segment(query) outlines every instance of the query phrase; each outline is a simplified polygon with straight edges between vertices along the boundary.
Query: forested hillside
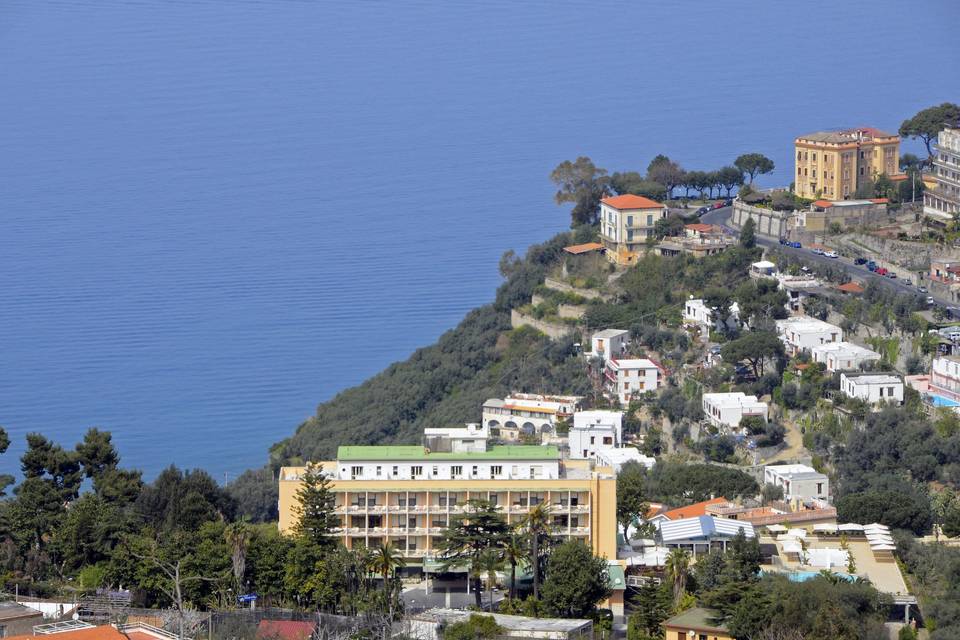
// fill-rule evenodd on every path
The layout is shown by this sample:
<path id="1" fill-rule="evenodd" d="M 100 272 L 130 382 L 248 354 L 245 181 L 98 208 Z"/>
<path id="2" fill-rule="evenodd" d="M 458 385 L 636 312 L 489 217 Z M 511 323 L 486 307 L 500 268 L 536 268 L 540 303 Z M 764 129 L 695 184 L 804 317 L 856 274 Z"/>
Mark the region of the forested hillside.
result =
<path id="1" fill-rule="evenodd" d="M 340 444 L 379 444 L 419 442 L 424 427 L 443 426 L 479 420 L 482 401 L 515 391 L 541 391 L 586 392 L 588 383 L 573 347 L 574 339 L 553 342 L 530 329 L 510 330 L 510 308 L 526 303 L 550 266 L 558 260 L 563 247 L 584 238 L 592 240 L 594 229 L 559 234 L 543 244 L 532 246 L 522 260 L 505 256 L 500 268 L 506 279 L 499 289 L 494 302 L 471 311 L 459 325 L 442 336 L 436 344 L 417 350 L 408 360 L 397 363 L 358 386 L 346 390 L 319 406 L 316 415 L 300 425 L 293 436 L 275 445 L 270 452 L 272 466 L 309 460 L 330 459 Z"/>

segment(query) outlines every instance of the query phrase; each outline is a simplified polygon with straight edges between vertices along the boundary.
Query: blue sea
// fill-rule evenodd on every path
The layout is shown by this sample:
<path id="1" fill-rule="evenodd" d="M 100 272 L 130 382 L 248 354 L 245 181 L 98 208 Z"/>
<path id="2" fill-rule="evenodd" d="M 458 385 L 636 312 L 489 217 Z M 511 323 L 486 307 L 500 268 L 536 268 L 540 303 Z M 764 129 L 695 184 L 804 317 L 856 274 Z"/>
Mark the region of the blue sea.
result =
<path id="1" fill-rule="evenodd" d="M 813 130 L 865 124 L 892 130 L 921 107 L 958 100 L 960 3 L 950 0 L 810 0 L 805 2 L 553 0 L 2 0 L 0 16 L 0 419 L 15 443 L 0 460 L 0 472 L 16 473 L 25 433 L 38 431 L 71 448 L 91 425 L 113 431 L 124 461 L 152 476 L 168 464 L 206 468 L 221 480 L 266 462 L 268 445 L 290 434 L 317 404 L 437 339 L 471 308 L 491 300 L 499 280 L 496 261 L 507 248 L 521 251 L 567 226 L 568 210 L 554 205 L 548 173 L 559 161 L 586 154 L 608 170 L 644 170 L 652 155 L 666 153 L 689 169 L 715 169 L 744 152 L 765 152 L 779 167 L 762 185 L 790 184 L 792 137 Z"/>

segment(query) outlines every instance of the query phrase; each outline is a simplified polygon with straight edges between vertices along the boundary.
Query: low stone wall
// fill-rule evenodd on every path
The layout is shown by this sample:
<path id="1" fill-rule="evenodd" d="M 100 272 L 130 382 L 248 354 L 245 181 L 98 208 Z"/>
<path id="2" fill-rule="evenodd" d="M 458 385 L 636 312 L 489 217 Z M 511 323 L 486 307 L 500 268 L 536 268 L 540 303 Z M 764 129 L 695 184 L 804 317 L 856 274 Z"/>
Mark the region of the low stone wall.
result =
<path id="1" fill-rule="evenodd" d="M 537 306 L 541 304 L 546 301 L 545 297 L 541 295 L 537 294 L 533 294 L 531 298 L 531 303 L 533 306 Z"/>
<path id="2" fill-rule="evenodd" d="M 560 318 L 580 319 L 586 313 L 586 307 L 582 305 L 572 305 L 560 304 L 558 307 L 558 314 Z"/>
<path id="3" fill-rule="evenodd" d="M 932 260 L 960 261 L 960 249 L 944 247 L 931 244 L 883 238 L 861 233 L 854 233 L 841 236 L 839 241 L 855 252 L 863 253 L 870 252 L 885 259 L 889 262 L 893 262 L 911 271 L 928 271 Z"/>
<path id="4" fill-rule="evenodd" d="M 566 325 L 550 323 L 521 313 L 514 309 L 511 312 L 511 325 L 514 329 L 523 326 L 529 326 L 543 333 L 551 338 L 557 339 L 567 336 L 573 332 L 573 328 Z"/>
<path id="5" fill-rule="evenodd" d="M 788 230 L 788 220 L 792 217 L 793 213 L 752 206 L 735 199 L 733 206 L 733 213 L 730 221 L 732 226 L 741 228 L 747 220 L 752 218 L 756 226 L 756 233 L 774 238 L 786 237 Z"/>
<path id="6" fill-rule="evenodd" d="M 595 290 L 579 288 L 551 278 L 545 278 L 544 285 L 548 288 L 558 291 L 576 294 L 588 299 L 607 299 L 607 296 Z"/>

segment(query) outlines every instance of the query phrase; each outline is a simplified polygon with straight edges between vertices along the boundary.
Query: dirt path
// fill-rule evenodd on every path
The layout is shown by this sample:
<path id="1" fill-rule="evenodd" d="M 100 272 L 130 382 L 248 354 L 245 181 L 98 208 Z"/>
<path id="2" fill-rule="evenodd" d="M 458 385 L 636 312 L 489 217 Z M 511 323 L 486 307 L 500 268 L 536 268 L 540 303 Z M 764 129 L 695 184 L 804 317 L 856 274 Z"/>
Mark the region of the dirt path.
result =
<path id="1" fill-rule="evenodd" d="M 786 428 L 785 439 L 786 447 L 780 451 L 774 456 L 764 462 L 789 461 L 809 456 L 809 452 L 804 447 L 802 441 L 802 435 L 798 426 L 789 422 L 785 422 L 784 427 Z"/>

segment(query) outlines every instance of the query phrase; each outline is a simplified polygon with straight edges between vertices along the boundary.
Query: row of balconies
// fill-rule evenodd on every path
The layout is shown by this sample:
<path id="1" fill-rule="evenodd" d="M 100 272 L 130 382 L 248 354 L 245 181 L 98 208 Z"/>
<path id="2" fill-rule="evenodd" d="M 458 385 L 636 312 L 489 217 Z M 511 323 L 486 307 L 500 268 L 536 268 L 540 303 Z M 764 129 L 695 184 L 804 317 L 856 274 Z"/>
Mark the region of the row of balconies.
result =
<path id="1" fill-rule="evenodd" d="M 339 527 L 332 530 L 333 534 L 352 536 L 417 536 L 439 535 L 446 527 L 419 527 L 415 528 L 393 527 Z M 559 525 L 553 527 L 553 533 L 563 535 L 586 535 L 590 533 L 590 528 L 582 526 L 574 527 Z"/>
<path id="2" fill-rule="evenodd" d="M 403 506 L 395 505 L 373 505 L 369 506 L 351 505 L 339 505 L 335 507 L 335 514 L 380 514 L 392 512 L 415 513 L 462 513 L 465 509 L 465 505 L 451 505 L 446 507 L 438 505 Z M 548 505 L 553 512 L 559 511 L 565 513 L 585 513 L 589 511 L 589 505 L 567 505 L 555 503 Z M 497 509 L 504 512 L 526 514 L 534 505 L 511 504 L 508 509 L 505 505 L 499 505 Z"/>

